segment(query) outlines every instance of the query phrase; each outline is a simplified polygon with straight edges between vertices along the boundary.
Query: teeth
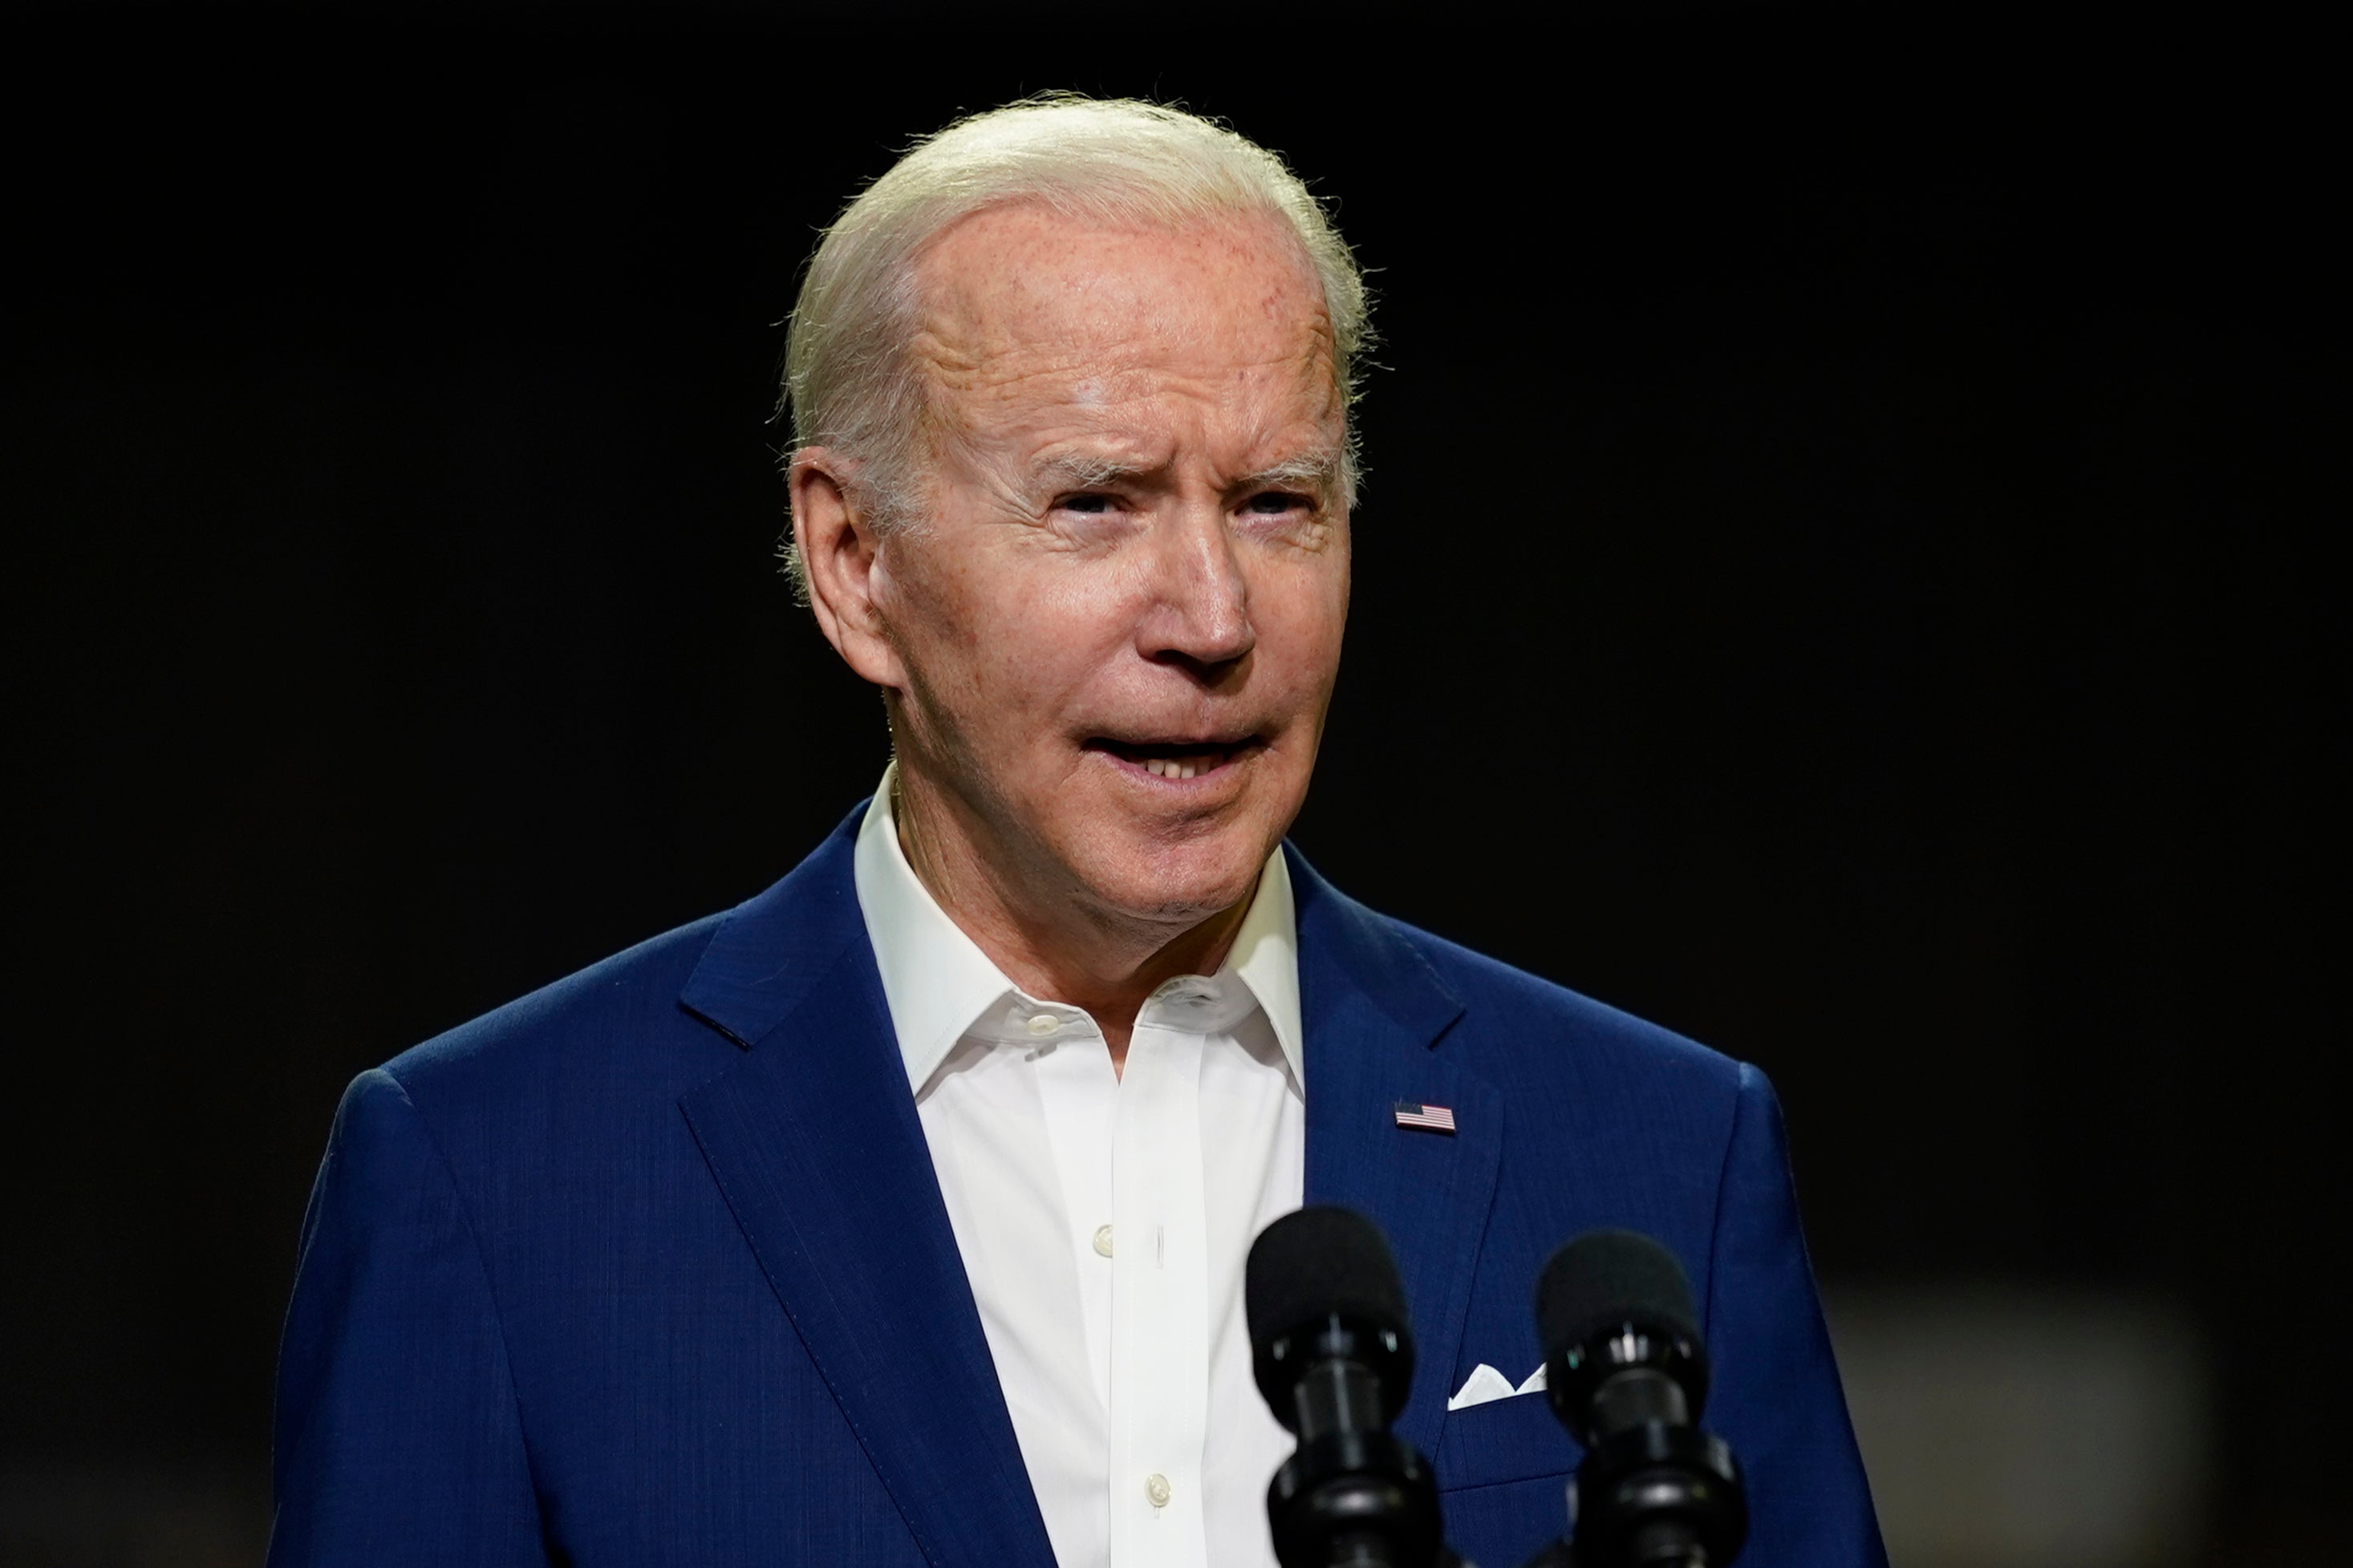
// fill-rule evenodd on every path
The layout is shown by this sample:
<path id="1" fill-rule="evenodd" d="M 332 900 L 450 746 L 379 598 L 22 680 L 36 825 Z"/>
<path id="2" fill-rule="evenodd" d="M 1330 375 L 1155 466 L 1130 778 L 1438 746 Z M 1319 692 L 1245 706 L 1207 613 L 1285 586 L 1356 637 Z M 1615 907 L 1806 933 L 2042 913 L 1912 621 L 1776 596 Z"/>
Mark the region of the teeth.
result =
<path id="1" fill-rule="evenodd" d="M 1148 759 L 1144 765 L 1154 775 L 1175 779 L 1192 779 L 1211 770 L 1208 763 L 1198 763 L 1175 759 Z"/>

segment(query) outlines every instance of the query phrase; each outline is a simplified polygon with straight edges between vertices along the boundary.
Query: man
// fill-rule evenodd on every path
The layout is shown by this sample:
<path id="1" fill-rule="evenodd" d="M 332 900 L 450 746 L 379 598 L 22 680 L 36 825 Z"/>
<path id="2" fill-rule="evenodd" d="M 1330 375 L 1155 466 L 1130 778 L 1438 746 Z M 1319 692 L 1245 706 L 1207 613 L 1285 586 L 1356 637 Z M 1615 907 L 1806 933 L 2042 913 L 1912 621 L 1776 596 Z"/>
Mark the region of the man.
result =
<path id="1" fill-rule="evenodd" d="M 819 247 L 792 321 L 793 561 L 824 635 L 884 695 L 896 757 L 875 797 L 780 884 L 725 916 L 662 937 L 364 1074 L 346 1097 L 313 1200 L 281 1365 L 274 1562 L 1268 1564 L 1264 1487 L 1289 1446 L 1252 1388 L 1239 1284 L 1252 1236 L 1303 1200 L 1349 1205 L 1392 1237 L 1409 1294 L 1420 1365 L 1400 1430 L 1435 1462 L 1452 1542 L 1494 1568 L 1556 1534 L 1576 1451 L 1537 1396 L 1496 1397 L 1539 1364 L 1529 1290 L 1551 1246 L 1603 1223 L 1660 1237 L 1690 1268 L 1720 1373 L 1710 1414 L 1749 1468 L 1756 1565 L 1878 1563 L 1877 1538 L 1797 1228 L 1775 1104 L 1756 1071 L 1359 908 L 1282 845 L 1304 796 L 1337 668 L 1349 589 L 1352 364 L 1366 335 L 1362 283 L 1320 208 L 1271 155 L 1197 119 L 1138 104 L 1052 101 L 979 116 L 920 146 L 849 207 Z M 1452 1131 L 1414 1125 L 1401 1104 L 1450 1110 Z"/>

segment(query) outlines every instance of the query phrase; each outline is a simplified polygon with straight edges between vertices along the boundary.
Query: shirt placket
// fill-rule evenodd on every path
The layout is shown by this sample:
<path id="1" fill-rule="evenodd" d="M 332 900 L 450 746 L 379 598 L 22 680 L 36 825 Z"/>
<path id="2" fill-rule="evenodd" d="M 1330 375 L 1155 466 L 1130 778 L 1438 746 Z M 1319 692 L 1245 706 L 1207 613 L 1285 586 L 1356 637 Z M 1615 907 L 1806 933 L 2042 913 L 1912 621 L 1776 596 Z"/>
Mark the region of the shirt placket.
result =
<path id="1" fill-rule="evenodd" d="M 1113 1146 L 1111 1455 L 1112 1562 L 1117 1568 L 1198 1568 L 1206 1560 L 1201 1471 L 1208 1415 L 1207 1226 L 1198 1100 L 1202 1037 L 1167 1026 L 1149 1003 L 1133 1032 L 1120 1086 Z"/>
<path id="2" fill-rule="evenodd" d="M 1077 1267 L 1089 1372 L 1107 1420 L 1110 1405 L 1113 1235 L 1113 1158 L 1119 1086 L 1100 1036 L 1083 1014 L 1061 1018 L 1032 1005 L 1032 1016 L 1051 1020 L 1055 1040 L 1035 1051 L 1041 1107 L 1062 1193 L 1072 1258 Z"/>

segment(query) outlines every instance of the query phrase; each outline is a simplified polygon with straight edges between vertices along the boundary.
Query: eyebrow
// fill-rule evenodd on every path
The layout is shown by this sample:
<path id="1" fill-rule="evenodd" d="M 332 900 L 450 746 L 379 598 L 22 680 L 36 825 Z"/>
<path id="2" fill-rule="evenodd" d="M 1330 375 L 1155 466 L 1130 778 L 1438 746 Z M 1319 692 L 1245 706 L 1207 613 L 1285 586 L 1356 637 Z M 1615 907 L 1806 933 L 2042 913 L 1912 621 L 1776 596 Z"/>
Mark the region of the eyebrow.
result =
<path id="1" fill-rule="evenodd" d="M 1150 467 L 1082 454 L 1067 454 L 1038 460 L 1027 471 L 1032 487 L 1082 489 L 1107 484 L 1117 480 L 1139 479 L 1153 471 Z"/>
<path id="2" fill-rule="evenodd" d="M 1031 465 L 1028 476 L 1033 487 L 1082 489 L 1117 482 L 1146 479 L 1159 470 L 1156 465 L 1144 465 L 1082 454 L 1068 454 L 1042 459 Z M 1338 447 L 1317 447 L 1239 479 L 1228 488 L 1239 491 L 1289 485 L 1312 486 L 1326 495 L 1336 491 L 1344 464 Z"/>
<path id="3" fill-rule="evenodd" d="M 1338 447 L 1319 447 L 1300 454 L 1276 465 L 1243 478 L 1234 488 L 1240 489 L 1253 489 L 1274 486 L 1310 485 L 1327 496 L 1337 491 L 1344 466 Z"/>

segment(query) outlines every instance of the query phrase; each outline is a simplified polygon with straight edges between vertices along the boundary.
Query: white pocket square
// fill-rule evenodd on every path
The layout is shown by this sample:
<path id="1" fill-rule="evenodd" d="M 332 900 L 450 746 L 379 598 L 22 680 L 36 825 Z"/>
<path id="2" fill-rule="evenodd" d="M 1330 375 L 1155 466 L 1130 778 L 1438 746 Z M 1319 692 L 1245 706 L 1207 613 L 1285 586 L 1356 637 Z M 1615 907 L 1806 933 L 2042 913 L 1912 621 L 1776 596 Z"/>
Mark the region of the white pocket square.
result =
<path id="1" fill-rule="evenodd" d="M 1505 1376 L 1491 1365 L 1482 1363 L 1476 1366 L 1461 1389 L 1449 1399 L 1447 1409 L 1452 1411 L 1518 1394 L 1541 1392 L 1547 1387 L 1546 1370 L 1542 1364 L 1515 1388 Z"/>

